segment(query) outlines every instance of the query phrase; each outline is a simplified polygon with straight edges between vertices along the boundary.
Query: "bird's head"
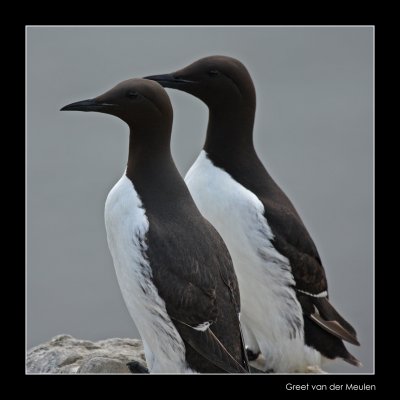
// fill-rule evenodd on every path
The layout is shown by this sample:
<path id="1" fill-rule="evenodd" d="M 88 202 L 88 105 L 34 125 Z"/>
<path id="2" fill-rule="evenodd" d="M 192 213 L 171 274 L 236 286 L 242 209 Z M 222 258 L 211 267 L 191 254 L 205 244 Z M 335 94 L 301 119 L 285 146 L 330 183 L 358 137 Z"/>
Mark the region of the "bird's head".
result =
<path id="1" fill-rule="evenodd" d="M 255 106 L 256 99 L 254 86 L 251 78 L 245 66 L 239 61 L 233 58 L 225 56 L 210 56 L 198 60 L 184 68 L 168 74 L 148 76 L 144 78 L 156 81 L 164 87 L 177 89 L 188 93 L 200 99 L 210 108 L 217 107 L 222 103 L 236 102 L 245 106 Z"/>
<path id="2" fill-rule="evenodd" d="M 143 79 L 129 79 L 118 84 L 114 87 L 103 94 L 91 99 L 75 102 L 61 108 L 61 111 L 91 111 L 109 114 L 118 117 L 131 126 L 135 126 L 143 122 L 148 124 L 161 121 L 170 121 L 172 125 L 172 117 L 173 113 L 171 104 L 168 96 L 164 89 L 156 82 Z"/>

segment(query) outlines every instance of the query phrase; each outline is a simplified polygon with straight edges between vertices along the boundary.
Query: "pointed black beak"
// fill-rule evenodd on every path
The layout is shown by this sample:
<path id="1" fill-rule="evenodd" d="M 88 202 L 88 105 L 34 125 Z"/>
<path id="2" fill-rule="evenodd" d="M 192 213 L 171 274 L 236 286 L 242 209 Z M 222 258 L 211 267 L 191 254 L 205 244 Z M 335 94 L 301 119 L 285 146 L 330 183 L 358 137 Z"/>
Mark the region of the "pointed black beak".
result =
<path id="1" fill-rule="evenodd" d="M 88 99 L 90 100 L 85 100 L 72 103 L 61 108 L 60 111 L 83 111 L 87 112 L 91 111 L 104 112 L 110 107 L 114 105 L 113 104 L 103 103 L 96 101 L 96 99 Z"/>
<path id="2" fill-rule="evenodd" d="M 157 75 L 147 76 L 142 79 L 146 79 L 151 80 L 158 82 L 161 86 L 169 88 L 179 88 L 182 84 L 189 83 L 194 83 L 195 81 L 185 79 L 178 77 L 173 74 L 164 74 L 162 75 Z"/>

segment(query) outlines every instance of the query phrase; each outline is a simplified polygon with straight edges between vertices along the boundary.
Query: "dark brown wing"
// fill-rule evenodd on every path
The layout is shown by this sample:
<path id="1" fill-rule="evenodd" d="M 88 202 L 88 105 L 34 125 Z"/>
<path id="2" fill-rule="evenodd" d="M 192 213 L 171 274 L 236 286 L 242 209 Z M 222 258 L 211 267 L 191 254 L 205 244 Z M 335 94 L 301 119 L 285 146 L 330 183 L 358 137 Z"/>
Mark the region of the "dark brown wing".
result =
<path id="1" fill-rule="evenodd" d="M 328 287 L 324 269 L 315 245 L 300 218 L 296 213 L 286 209 L 281 209 L 269 206 L 266 210 L 265 214 L 268 221 L 274 234 L 273 245 L 280 253 L 289 259 L 296 285 L 298 297 L 303 309 L 303 313 L 323 329 L 335 336 L 356 345 L 359 345 L 356 335 L 355 329 L 338 313 L 330 303 L 328 299 Z"/>
<path id="2" fill-rule="evenodd" d="M 158 226 L 155 220 L 151 221 L 147 239 L 148 247 L 146 253 L 153 271 L 153 279 L 161 297 L 165 302 L 167 311 L 187 346 L 187 356 L 191 361 L 192 367 L 200 372 L 214 371 L 207 361 L 218 368 L 220 372 L 246 372 L 247 366 L 238 317 L 240 307 L 239 293 L 231 259 L 223 241 L 213 227 L 201 217 L 201 221 L 194 221 L 190 230 L 191 234 L 189 238 L 185 231 L 180 231 L 181 221 L 167 229 L 165 221 Z M 210 324 L 210 329 L 200 330 L 198 329 Z M 188 224 L 192 221 L 184 221 Z"/>

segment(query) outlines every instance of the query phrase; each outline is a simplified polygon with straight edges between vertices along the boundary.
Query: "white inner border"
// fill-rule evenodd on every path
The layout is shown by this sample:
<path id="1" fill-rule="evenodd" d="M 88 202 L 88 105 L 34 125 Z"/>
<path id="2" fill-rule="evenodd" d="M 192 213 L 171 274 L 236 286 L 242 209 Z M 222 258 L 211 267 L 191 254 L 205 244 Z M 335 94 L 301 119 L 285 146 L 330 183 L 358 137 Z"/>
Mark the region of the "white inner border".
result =
<path id="1" fill-rule="evenodd" d="M 330 373 L 327 375 L 375 375 L 375 160 L 374 156 L 375 150 L 375 25 L 26 25 L 25 28 L 25 120 L 25 216 L 25 360 L 27 355 L 27 282 L 28 278 L 27 267 L 27 227 L 28 213 L 27 206 L 28 202 L 27 195 L 27 153 L 28 149 L 27 132 L 27 93 L 27 77 L 28 68 L 27 47 L 28 28 L 74 28 L 78 27 L 97 28 L 138 28 L 142 27 L 157 28 L 202 28 L 206 27 L 233 28 L 239 28 L 243 27 L 250 28 L 279 28 L 283 27 L 290 28 L 301 28 L 305 27 L 312 28 L 314 27 L 319 28 L 372 28 L 373 32 L 373 47 L 372 56 L 373 76 L 372 83 L 373 87 L 372 100 L 373 115 L 372 118 L 373 142 L 372 156 L 373 164 L 373 189 L 372 193 L 373 203 L 373 267 L 373 285 L 372 289 L 373 303 L 373 372 L 355 373 Z M 125 375 L 129 376 L 129 374 L 87 374 L 90 375 Z M 308 374 L 295 373 L 297 374 L 273 374 L 276 375 L 310 375 Z M 217 374 L 201 374 L 204 375 L 219 375 Z M 43 375 L 41 374 L 30 374 L 28 375 Z M 58 374 L 47 374 L 50 375 L 60 375 Z M 253 374 L 248 374 L 245 376 L 250 376 Z"/>

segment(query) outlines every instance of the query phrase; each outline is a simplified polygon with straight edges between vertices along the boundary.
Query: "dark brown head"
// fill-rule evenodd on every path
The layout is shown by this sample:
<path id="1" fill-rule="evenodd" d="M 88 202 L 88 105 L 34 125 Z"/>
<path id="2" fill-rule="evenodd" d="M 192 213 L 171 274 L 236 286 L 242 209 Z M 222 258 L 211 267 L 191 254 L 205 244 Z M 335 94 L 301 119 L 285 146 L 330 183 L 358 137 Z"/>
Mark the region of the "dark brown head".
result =
<path id="1" fill-rule="evenodd" d="M 255 89 L 251 78 L 245 66 L 240 62 L 233 58 L 225 56 L 210 56 L 201 59 L 184 68 L 169 74 L 148 76 L 144 79 L 150 79 L 158 82 L 164 87 L 178 89 L 193 95 L 203 101 L 210 109 L 223 106 L 227 103 L 255 108 L 256 100 Z"/>
<path id="2" fill-rule="evenodd" d="M 168 96 L 164 89 L 157 83 L 152 81 L 141 79 L 129 79 L 118 84 L 113 88 L 105 93 L 95 98 L 77 102 L 68 105 L 62 108 L 61 111 L 94 111 L 113 115 L 121 119 L 129 125 L 132 129 L 136 130 L 145 127 L 153 127 L 162 126 L 164 131 L 167 129 L 171 130 L 173 114 L 172 107 Z"/>

